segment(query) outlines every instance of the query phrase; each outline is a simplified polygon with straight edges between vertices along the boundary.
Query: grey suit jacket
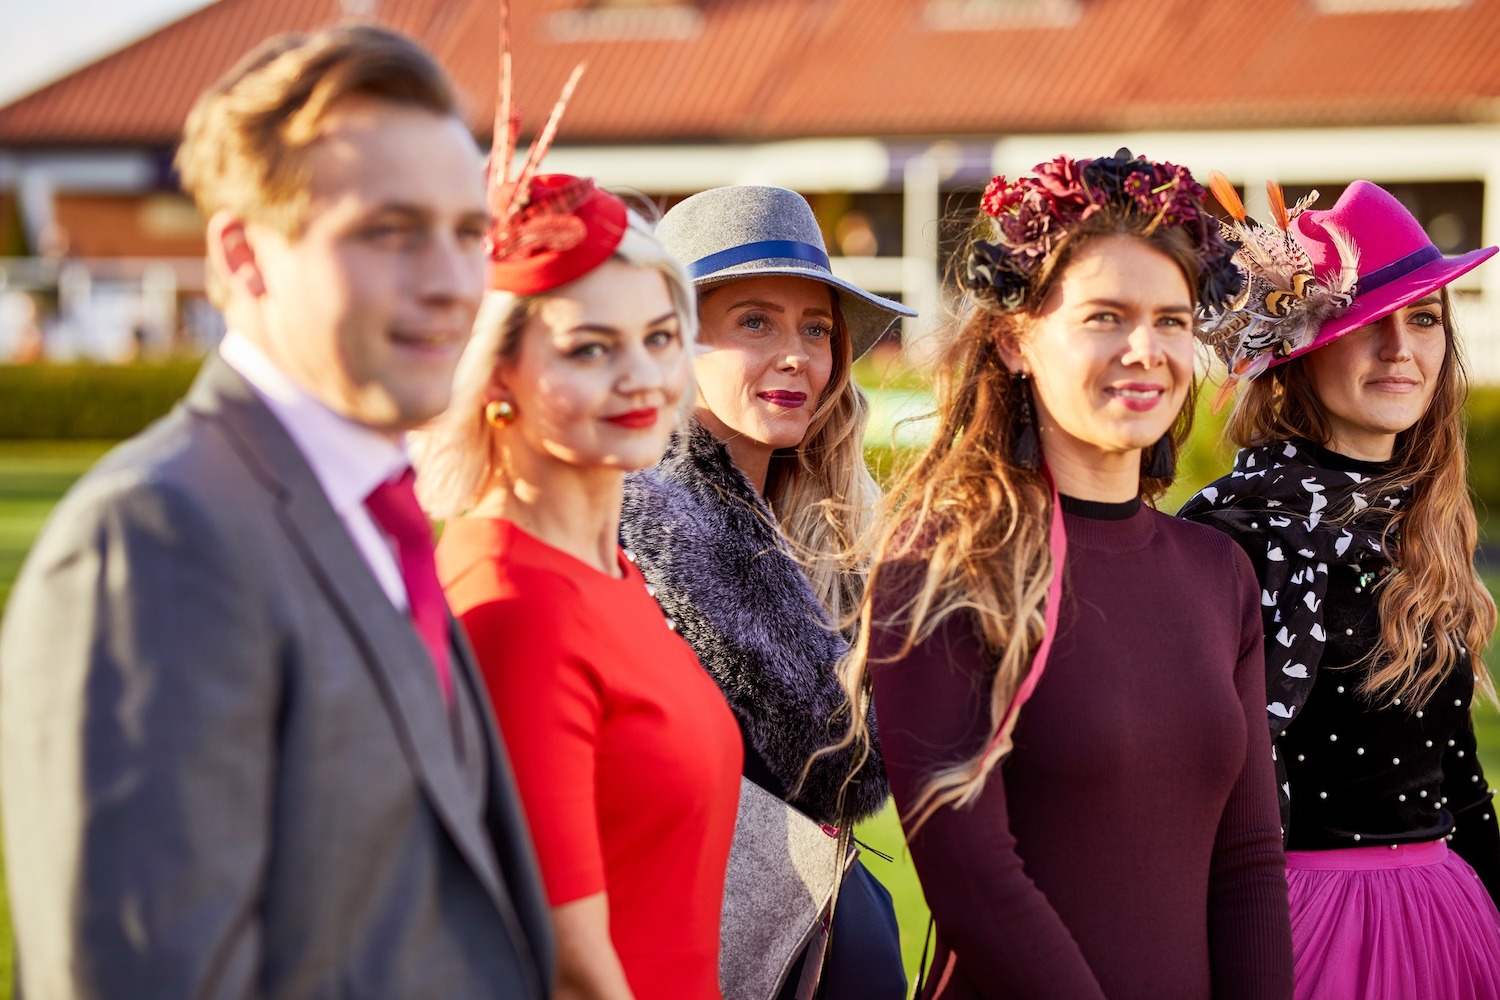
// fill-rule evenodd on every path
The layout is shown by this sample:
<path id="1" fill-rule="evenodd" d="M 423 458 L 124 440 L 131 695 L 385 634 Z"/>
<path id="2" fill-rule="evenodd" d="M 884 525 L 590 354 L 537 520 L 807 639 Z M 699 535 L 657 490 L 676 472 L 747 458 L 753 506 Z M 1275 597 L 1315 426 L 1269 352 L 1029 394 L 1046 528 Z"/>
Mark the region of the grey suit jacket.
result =
<path id="1" fill-rule="evenodd" d="M 467 644 L 453 631 L 456 718 L 450 722 L 421 639 L 381 589 L 294 443 L 241 377 L 214 356 L 175 412 L 107 457 L 61 501 L 21 571 L 0 632 L 0 775 L 7 869 L 22 988 L 28 998 L 543 998 L 549 994 L 553 959 L 549 916 L 511 775 Z"/>

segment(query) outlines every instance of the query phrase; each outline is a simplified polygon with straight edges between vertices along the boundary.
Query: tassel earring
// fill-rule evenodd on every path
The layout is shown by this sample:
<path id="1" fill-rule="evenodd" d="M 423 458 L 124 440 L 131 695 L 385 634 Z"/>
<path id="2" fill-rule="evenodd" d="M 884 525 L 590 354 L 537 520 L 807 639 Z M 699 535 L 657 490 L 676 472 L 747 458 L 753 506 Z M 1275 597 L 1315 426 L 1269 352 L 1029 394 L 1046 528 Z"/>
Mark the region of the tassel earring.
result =
<path id="1" fill-rule="evenodd" d="M 1175 476 L 1176 468 L 1175 450 L 1169 433 L 1158 440 L 1147 453 L 1143 478 L 1170 479 Z"/>
<path id="2" fill-rule="evenodd" d="M 1019 403 L 1011 428 L 1011 462 L 1019 468 L 1034 471 L 1041 467 L 1041 449 L 1032 404 L 1032 399 L 1028 376 L 1023 372 L 1012 373 L 1012 390 Z"/>
<path id="3" fill-rule="evenodd" d="M 507 401 L 501 400 L 495 400 L 486 404 L 484 408 L 484 419 L 492 427 L 503 430 L 513 422 L 516 416 L 516 411 L 513 405 Z"/>

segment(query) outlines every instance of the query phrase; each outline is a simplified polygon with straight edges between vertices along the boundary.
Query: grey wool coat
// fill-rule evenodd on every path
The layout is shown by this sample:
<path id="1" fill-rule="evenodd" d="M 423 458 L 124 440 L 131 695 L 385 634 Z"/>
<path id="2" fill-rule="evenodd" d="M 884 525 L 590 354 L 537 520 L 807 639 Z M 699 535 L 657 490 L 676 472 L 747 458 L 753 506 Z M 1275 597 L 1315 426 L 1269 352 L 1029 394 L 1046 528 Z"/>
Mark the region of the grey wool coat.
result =
<path id="1" fill-rule="evenodd" d="M 847 647 L 791 554 L 766 501 L 732 462 L 726 448 L 699 424 L 692 422 L 674 438 L 658 466 L 626 477 L 621 536 L 661 604 L 720 687 L 739 722 L 746 741 L 748 775 L 754 778 L 754 756 L 759 756 L 784 791 L 794 787 L 813 753 L 840 740 L 847 727 L 846 698 L 835 670 Z M 835 821 L 840 787 L 854 765 L 855 751 L 851 748 L 818 759 L 792 804 L 821 821 Z M 854 821 L 878 812 L 889 795 L 872 710 L 867 710 L 872 752 L 848 787 L 844 803 L 846 818 Z"/>

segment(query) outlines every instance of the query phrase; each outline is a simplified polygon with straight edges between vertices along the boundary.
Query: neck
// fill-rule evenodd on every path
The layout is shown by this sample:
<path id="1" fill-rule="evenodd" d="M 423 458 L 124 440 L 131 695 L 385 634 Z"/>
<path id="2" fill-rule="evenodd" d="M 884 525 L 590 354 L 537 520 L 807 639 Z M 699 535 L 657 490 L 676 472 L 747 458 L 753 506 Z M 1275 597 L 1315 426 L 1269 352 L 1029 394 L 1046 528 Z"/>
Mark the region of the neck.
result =
<path id="1" fill-rule="evenodd" d="M 717 440 L 724 444 L 734 465 L 751 483 L 763 497 L 769 474 L 769 465 L 774 449 L 764 443 L 756 441 L 727 427 L 708 408 L 699 406 L 695 411 L 695 419 L 714 435 Z"/>
<path id="2" fill-rule="evenodd" d="M 1137 450 L 1121 453 L 1103 453 L 1091 456 L 1086 462 L 1083 457 L 1062 449 L 1047 448 L 1045 436 L 1042 451 L 1059 493 L 1081 500 L 1108 503 L 1119 503 L 1139 498 L 1141 452 Z"/>
<path id="3" fill-rule="evenodd" d="M 1393 458 L 1396 434 L 1383 435 L 1342 436 L 1335 432 L 1322 444 L 1326 449 L 1346 457 L 1368 462 L 1386 462 Z"/>
<path id="4" fill-rule="evenodd" d="M 501 517 L 549 545 L 610 576 L 620 577 L 617 553 L 624 473 L 616 469 L 583 468 L 558 462 L 544 462 L 498 479 L 470 512 L 472 516 Z"/>
<path id="5" fill-rule="evenodd" d="M 228 322 L 228 328 L 237 333 L 253 346 L 276 371 L 299 390 L 339 416 L 397 444 L 404 442 L 406 432 L 404 428 L 371 425 L 352 416 L 347 411 L 347 406 L 330 394 L 327 387 L 319 384 L 317 380 L 282 356 L 275 342 L 268 336 L 253 311 L 241 310 L 235 315 L 242 317 L 241 321 Z"/>

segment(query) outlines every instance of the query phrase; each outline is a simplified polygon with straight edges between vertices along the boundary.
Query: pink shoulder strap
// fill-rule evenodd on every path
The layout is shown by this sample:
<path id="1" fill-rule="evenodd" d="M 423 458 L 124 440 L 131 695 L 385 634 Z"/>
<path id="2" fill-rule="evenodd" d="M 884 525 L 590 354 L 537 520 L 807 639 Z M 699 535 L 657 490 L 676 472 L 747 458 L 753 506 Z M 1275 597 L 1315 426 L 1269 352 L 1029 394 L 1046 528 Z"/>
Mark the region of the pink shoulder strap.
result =
<path id="1" fill-rule="evenodd" d="M 991 744 L 991 748 L 1002 739 L 1012 725 L 1019 710 L 1032 695 L 1044 671 L 1057 628 L 1067 544 L 1063 515 L 1058 490 L 1050 472 L 1044 465 L 1042 471 L 1051 492 L 1051 519 L 1049 535 L 1049 546 L 1054 560 L 1054 571 L 1048 590 L 1044 612 L 1044 633 L 1035 652 L 1031 666 L 1013 698 Z"/>

